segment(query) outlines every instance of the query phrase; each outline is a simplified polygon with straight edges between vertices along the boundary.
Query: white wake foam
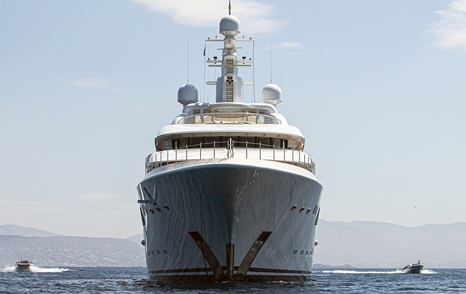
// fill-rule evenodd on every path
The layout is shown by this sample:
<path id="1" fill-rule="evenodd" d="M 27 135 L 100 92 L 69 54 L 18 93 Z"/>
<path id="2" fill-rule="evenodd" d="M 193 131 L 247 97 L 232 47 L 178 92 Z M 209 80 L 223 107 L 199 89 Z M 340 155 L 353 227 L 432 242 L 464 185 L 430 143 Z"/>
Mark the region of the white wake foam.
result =
<path id="1" fill-rule="evenodd" d="M 400 270 L 384 271 L 364 271 L 346 270 L 331 270 L 327 271 L 321 271 L 324 273 L 344 274 L 399 274 L 404 273 Z"/>
<path id="2" fill-rule="evenodd" d="M 343 274 L 403 274 L 405 273 L 401 270 L 383 271 L 365 271 L 347 270 L 329 270 L 325 271 L 321 271 L 324 273 Z M 420 274 L 437 274 L 437 272 L 427 269 L 423 269 Z"/>
<path id="3" fill-rule="evenodd" d="M 62 268 L 43 268 L 33 265 L 31 266 L 30 267 L 30 272 L 37 273 L 59 273 L 68 271 L 70 269 Z M 0 270 L 0 272 L 15 272 L 16 270 L 16 266 L 7 266 Z"/>
<path id="4" fill-rule="evenodd" d="M 14 272 L 15 270 L 15 266 L 6 266 L 1 270 L 0 271 L 1 272 Z"/>

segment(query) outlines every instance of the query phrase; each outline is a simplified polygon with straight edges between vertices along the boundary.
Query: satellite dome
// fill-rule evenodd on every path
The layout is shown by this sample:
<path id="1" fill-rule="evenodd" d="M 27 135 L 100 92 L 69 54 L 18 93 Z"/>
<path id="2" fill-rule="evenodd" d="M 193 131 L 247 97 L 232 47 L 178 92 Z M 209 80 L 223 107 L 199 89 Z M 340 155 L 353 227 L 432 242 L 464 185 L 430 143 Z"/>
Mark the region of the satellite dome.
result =
<path id="1" fill-rule="evenodd" d="M 186 84 L 182 86 L 181 86 L 178 91 L 178 102 L 182 104 L 183 105 L 187 105 L 189 104 L 198 102 L 198 92 L 195 86 L 191 84 Z"/>
<path id="2" fill-rule="evenodd" d="M 234 36 L 238 34 L 239 32 L 239 21 L 237 17 L 230 15 L 226 15 L 228 16 L 223 17 L 220 22 L 220 26 L 219 30 L 222 35 L 227 36 Z"/>
<path id="3" fill-rule="evenodd" d="M 282 97 L 282 91 L 281 89 L 278 85 L 274 84 L 267 84 L 262 90 L 261 95 L 262 93 L 262 99 L 264 103 L 268 103 L 274 105 L 274 106 L 282 102 L 281 95 Z"/>

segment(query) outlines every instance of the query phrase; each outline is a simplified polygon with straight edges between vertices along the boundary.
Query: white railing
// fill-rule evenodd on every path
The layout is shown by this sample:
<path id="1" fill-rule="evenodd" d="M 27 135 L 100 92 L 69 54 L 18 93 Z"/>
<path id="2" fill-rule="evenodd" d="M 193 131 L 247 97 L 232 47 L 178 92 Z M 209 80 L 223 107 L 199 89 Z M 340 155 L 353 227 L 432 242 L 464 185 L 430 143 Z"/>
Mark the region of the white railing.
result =
<path id="1" fill-rule="evenodd" d="M 311 157 L 306 152 L 297 150 L 276 147 L 259 143 L 241 142 L 230 140 L 221 142 L 203 143 L 169 150 L 159 151 L 149 155 L 146 159 L 146 172 L 149 172 L 158 167 L 169 164 L 186 161 L 236 158 L 253 159 L 275 161 L 296 165 L 315 173 L 315 164 Z"/>
<path id="2" fill-rule="evenodd" d="M 281 124 L 280 120 L 273 116 L 269 115 L 253 113 L 243 112 L 235 112 L 231 113 L 227 112 L 223 113 L 219 112 L 217 113 L 212 113 L 198 114 L 185 117 L 179 120 L 176 124 Z"/>

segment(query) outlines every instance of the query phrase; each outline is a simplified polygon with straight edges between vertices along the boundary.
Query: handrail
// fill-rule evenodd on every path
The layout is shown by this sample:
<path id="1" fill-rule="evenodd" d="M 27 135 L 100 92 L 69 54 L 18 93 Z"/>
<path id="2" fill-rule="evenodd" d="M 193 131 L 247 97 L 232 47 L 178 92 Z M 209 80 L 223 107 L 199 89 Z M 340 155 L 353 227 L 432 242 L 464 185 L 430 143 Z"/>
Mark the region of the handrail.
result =
<path id="1" fill-rule="evenodd" d="M 217 141 L 183 146 L 180 150 L 175 144 L 175 149 L 158 151 L 150 155 L 146 159 L 146 173 L 147 173 L 158 167 L 169 164 L 179 162 L 195 160 L 225 159 L 230 158 L 238 158 L 253 159 L 282 162 L 302 167 L 310 171 L 315 174 L 315 164 L 310 155 L 305 152 L 300 150 L 280 148 L 272 145 L 243 141 L 235 141 L 230 138 L 228 141 Z"/>
<path id="2" fill-rule="evenodd" d="M 271 115 L 262 114 L 246 112 L 219 112 L 215 113 L 209 113 L 197 114 L 184 117 L 177 121 L 177 124 L 281 124 L 281 121 L 277 118 Z"/>

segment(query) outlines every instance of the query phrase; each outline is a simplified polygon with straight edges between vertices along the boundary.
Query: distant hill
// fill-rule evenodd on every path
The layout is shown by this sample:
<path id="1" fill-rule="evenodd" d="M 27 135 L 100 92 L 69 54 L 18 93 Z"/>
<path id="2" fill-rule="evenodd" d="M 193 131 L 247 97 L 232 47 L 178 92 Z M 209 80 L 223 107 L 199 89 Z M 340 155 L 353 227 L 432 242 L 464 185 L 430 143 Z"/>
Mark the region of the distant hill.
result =
<path id="1" fill-rule="evenodd" d="M 427 225 L 415 227 L 408 227 L 386 223 L 362 221 L 356 222 L 330 222 L 321 219 L 318 226 L 316 239 L 320 242 L 315 251 L 314 263 L 329 266 L 380 267 L 399 268 L 409 263 L 416 262 L 419 258 L 428 268 L 445 267 L 466 268 L 466 223 Z M 21 257 L 31 258 L 37 265 L 52 266 L 145 266 L 144 248 L 140 243 L 143 234 L 134 235 L 126 239 L 58 236 L 48 232 L 31 228 L 11 225 L 0 225 L 0 266 L 12 264 Z"/>
<path id="2" fill-rule="evenodd" d="M 316 239 L 320 242 L 316 249 L 314 262 L 316 266 L 323 267 L 327 266 L 348 268 L 352 266 L 359 267 L 379 267 L 400 268 L 410 263 L 417 262 L 419 258 L 427 267 L 453 267 L 466 268 L 466 223 L 461 223 L 434 225 L 427 225 L 415 227 L 408 227 L 378 222 L 329 222 L 321 219 L 318 226 Z M 131 236 L 131 240 L 139 244 L 142 239 L 142 235 Z"/>
<path id="3" fill-rule="evenodd" d="M 466 268 L 466 223 L 443 224 L 409 227 L 377 222 L 329 222 L 322 220 L 318 224 L 316 239 L 320 242 L 316 249 L 315 262 L 328 265 L 350 264 L 359 267 L 393 267 L 398 268 L 410 263 L 416 262 L 419 258 L 427 267 L 453 267 Z"/>
<path id="4" fill-rule="evenodd" d="M 126 238 L 125 240 L 128 240 L 140 245 L 142 240 L 143 240 L 143 234 L 137 234 Z"/>
<path id="5" fill-rule="evenodd" d="M 386 223 L 365 221 L 349 222 L 330 222 L 321 219 L 318 226 L 316 239 L 320 242 L 316 249 L 314 264 L 319 267 L 331 266 L 348 268 L 352 266 L 359 267 L 379 267 L 400 268 L 419 259 L 428 267 L 449 267 L 466 268 L 466 223 L 427 225 L 415 227 L 408 227 Z M 139 244 L 143 237 L 139 234 L 128 238 Z"/>
<path id="6" fill-rule="evenodd" d="M 16 261 L 22 257 L 32 260 L 36 265 L 43 266 L 145 266 L 144 251 L 142 246 L 128 240 L 113 238 L 68 237 L 64 236 L 38 237 L 7 236 L 0 236 L 0 266 L 12 265 Z"/>
<path id="7" fill-rule="evenodd" d="M 50 232 L 33 228 L 16 225 L 8 224 L 3 224 L 5 225 L 0 225 L 0 235 L 13 235 L 17 236 L 36 237 L 43 237 L 54 236 L 58 236 L 58 235 Z"/>

